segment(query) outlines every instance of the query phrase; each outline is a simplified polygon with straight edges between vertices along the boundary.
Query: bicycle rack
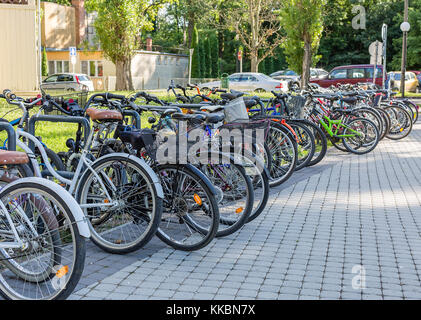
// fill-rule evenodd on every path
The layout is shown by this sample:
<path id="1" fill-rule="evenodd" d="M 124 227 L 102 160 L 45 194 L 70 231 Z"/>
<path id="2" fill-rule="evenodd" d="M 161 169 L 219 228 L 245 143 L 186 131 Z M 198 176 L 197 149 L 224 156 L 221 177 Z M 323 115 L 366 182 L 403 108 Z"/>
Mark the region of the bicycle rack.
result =
<path id="1" fill-rule="evenodd" d="M 12 151 L 16 151 L 16 132 L 15 132 L 13 127 L 10 123 L 4 122 L 0 122 L 0 131 L 4 131 L 3 130 L 7 131 L 8 138 L 7 139 L 7 150 Z"/>
<path id="2" fill-rule="evenodd" d="M 84 141 L 86 141 L 89 135 L 90 131 L 90 123 L 88 119 L 84 117 L 76 116 L 71 116 L 73 117 L 68 116 L 52 115 L 42 115 L 38 116 L 32 116 L 29 120 L 28 127 L 28 131 L 31 135 L 35 136 L 35 122 L 57 122 L 74 123 L 81 124 L 84 129 Z M 32 151 L 34 151 L 34 143 L 31 141 L 29 141 L 29 146 Z"/>
<path id="3" fill-rule="evenodd" d="M 123 116 L 125 117 L 127 116 L 133 118 L 135 120 L 136 126 L 137 129 L 141 129 L 141 118 L 138 112 L 137 112 L 133 110 L 124 110 L 123 112 Z"/>

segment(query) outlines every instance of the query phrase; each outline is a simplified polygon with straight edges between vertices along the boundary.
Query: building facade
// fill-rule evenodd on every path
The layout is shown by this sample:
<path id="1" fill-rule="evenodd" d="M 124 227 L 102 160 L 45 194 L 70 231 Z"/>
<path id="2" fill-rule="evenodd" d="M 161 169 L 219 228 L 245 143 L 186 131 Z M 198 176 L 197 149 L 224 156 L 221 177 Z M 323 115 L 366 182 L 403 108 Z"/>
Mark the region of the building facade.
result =
<path id="1" fill-rule="evenodd" d="M 68 72 L 83 73 L 88 75 L 93 81 L 96 90 L 115 90 L 116 72 L 115 66 L 104 54 L 97 45 L 97 50 L 86 50 L 78 49 L 75 64 L 70 63 L 69 47 L 81 47 L 86 46 L 92 48 L 95 44 L 95 32 L 93 25 L 95 14 L 87 14 L 84 7 L 84 0 L 72 0 L 72 6 L 65 6 L 47 2 L 42 2 L 43 19 L 41 23 L 42 37 L 42 46 L 46 48 L 49 74 Z M 132 70 L 133 82 L 135 89 L 152 89 L 167 88 L 172 78 L 186 78 L 188 74 L 188 55 L 171 54 L 149 51 L 137 51 L 132 60 Z M 150 43 L 149 48 L 153 48 Z"/>
<path id="2" fill-rule="evenodd" d="M 6 88 L 18 92 L 32 92 L 37 91 L 39 75 L 39 66 L 37 44 L 37 8 L 35 0 L 0 0 L 0 42 L 2 45 L 0 52 L 0 92 Z"/>

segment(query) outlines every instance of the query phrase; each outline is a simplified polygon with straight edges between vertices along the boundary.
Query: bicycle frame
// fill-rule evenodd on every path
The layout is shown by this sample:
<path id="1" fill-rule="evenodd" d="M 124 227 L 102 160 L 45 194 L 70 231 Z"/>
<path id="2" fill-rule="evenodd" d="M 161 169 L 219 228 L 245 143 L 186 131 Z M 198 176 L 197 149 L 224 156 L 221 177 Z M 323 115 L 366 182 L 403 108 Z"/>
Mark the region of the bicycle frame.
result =
<path id="1" fill-rule="evenodd" d="M 338 138 L 355 137 L 356 135 L 360 136 L 362 134 L 355 130 L 354 130 L 343 123 L 343 120 L 341 116 L 341 118 L 337 120 L 333 120 L 328 117 L 325 114 L 321 120 L 319 118 L 319 122 L 329 135 L 332 137 Z M 345 128 L 352 132 L 354 134 L 338 134 L 341 128 Z M 326 123 L 323 119 L 323 118 L 328 122 Z M 335 126 L 335 132 L 334 130 L 333 132 L 334 128 Z"/>
<path id="2" fill-rule="evenodd" d="M 90 133 L 85 147 L 82 151 L 80 159 L 73 177 L 71 180 L 64 177 L 54 170 L 49 160 L 43 145 L 37 138 L 20 128 L 16 132 L 18 138 L 21 136 L 26 138 L 28 141 L 32 141 L 38 149 L 45 165 L 52 176 L 69 187 L 68 191 L 70 194 L 75 195 L 79 184 L 79 177 L 81 177 L 83 167 L 86 166 L 86 170 L 90 170 L 96 178 L 105 192 L 108 202 L 99 204 L 84 204 L 80 205 L 81 208 L 104 207 L 110 207 L 118 204 L 118 202 L 112 200 L 104 184 L 103 180 L 95 171 L 91 166 L 92 162 L 88 158 L 88 147 L 91 143 L 93 138 L 94 132 L 92 129 Z M 17 139 L 17 145 L 24 150 L 27 154 L 34 169 L 34 175 L 38 177 L 42 177 L 38 162 L 35 155 L 29 147 L 28 145 Z M 117 189 L 112 183 L 111 181 L 107 181 L 108 186 L 115 190 Z"/>

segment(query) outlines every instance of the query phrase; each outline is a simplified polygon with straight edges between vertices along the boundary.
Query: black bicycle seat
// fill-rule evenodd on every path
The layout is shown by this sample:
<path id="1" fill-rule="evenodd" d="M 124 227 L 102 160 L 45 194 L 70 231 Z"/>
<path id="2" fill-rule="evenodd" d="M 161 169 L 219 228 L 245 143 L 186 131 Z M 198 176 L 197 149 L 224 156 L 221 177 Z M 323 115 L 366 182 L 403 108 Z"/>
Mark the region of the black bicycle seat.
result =
<path id="1" fill-rule="evenodd" d="M 221 98 L 225 100 L 233 100 L 237 98 L 241 97 L 245 95 L 245 93 L 233 90 L 232 89 L 230 93 L 223 93 L 221 94 Z"/>
<path id="2" fill-rule="evenodd" d="M 359 100 L 356 97 L 352 96 L 353 97 L 349 97 L 341 98 L 341 101 L 346 103 L 349 104 L 354 104 Z"/>

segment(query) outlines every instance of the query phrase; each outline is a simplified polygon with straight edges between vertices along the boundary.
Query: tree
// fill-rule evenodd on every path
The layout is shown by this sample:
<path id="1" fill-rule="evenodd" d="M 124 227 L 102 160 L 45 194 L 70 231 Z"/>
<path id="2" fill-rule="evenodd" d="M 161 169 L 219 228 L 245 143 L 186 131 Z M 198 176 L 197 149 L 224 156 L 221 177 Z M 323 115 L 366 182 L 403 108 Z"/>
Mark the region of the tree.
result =
<path id="1" fill-rule="evenodd" d="M 116 65 L 116 90 L 133 90 L 133 86 L 131 72 L 131 60 L 134 53 L 138 46 L 137 39 L 142 31 L 148 31 L 153 29 L 153 21 L 159 8 L 165 3 L 172 0 L 158 0 L 154 1 L 142 0 L 91 0 L 86 3 L 86 7 L 88 11 L 97 11 L 97 17 L 94 23 L 97 38 L 106 57 L 107 57 Z"/>
<path id="2" fill-rule="evenodd" d="M 199 38 L 197 28 L 194 28 L 193 33 L 191 47 L 193 49 L 192 64 L 191 76 L 194 78 L 200 78 L 201 73 L 200 66 L 200 57 L 199 42 Z"/>
<path id="3" fill-rule="evenodd" d="M 272 54 L 282 42 L 283 38 L 281 32 L 281 26 L 279 18 L 273 9 L 281 7 L 282 0 L 235 0 L 231 2 L 231 8 L 222 13 L 224 24 L 230 29 L 235 31 L 248 54 L 250 58 L 252 72 L 258 72 L 259 63 Z"/>
<path id="4" fill-rule="evenodd" d="M 280 11 L 280 15 L 283 27 L 287 35 L 286 40 L 283 44 L 290 68 L 302 75 L 301 78 L 301 88 L 307 88 L 310 75 L 310 68 L 313 62 L 318 49 L 323 29 L 323 10 L 327 0 L 285 0 Z"/>
<path id="5" fill-rule="evenodd" d="M 205 41 L 203 38 L 203 34 L 200 40 L 199 41 L 199 45 L 200 65 L 201 75 L 200 73 L 200 78 L 205 78 L 207 73 L 207 60 L 205 48 Z"/>
<path id="6" fill-rule="evenodd" d="M 45 47 L 44 46 L 42 54 L 41 71 L 42 76 L 48 76 L 48 71 L 47 60 L 47 56 Z"/>

